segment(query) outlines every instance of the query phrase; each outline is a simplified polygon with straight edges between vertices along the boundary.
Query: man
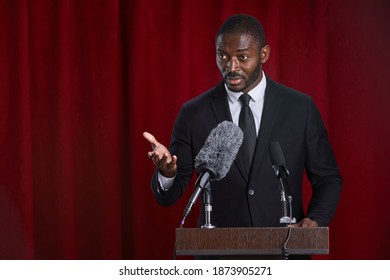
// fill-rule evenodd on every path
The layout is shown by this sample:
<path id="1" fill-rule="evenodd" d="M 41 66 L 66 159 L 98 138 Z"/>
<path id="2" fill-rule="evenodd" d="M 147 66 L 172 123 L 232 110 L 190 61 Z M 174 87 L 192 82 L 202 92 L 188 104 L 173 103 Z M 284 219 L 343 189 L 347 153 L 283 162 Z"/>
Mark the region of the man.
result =
<path id="1" fill-rule="evenodd" d="M 263 29 L 256 19 L 247 15 L 233 15 L 222 25 L 216 36 L 216 61 L 223 79 L 217 86 L 189 101 L 183 105 L 174 126 L 169 150 L 157 141 L 152 134 L 145 132 L 144 137 L 151 143 L 153 150 L 148 152 L 157 169 L 152 178 L 151 187 L 157 201 L 163 205 L 172 205 L 181 197 L 189 182 L 194 170 L 194 159 L 202 147 L 211 130 L 226 119 L 239 125 L 242 103 L 240 95 L 250 96 L 249 106 L 253 115 L 255 134 L 249 138 L 244 130 L 244 142 L 226 177 L 221 180 L 210 182 L 213 201 L 212 223 L 218 227 L 264 227 L 281 226 L 279 220 L 281 216 L 279 185 L 274 173 L 268 149 L 272 141 L 278 141 L 283 150 L 290 173 L 288 179 L 293 199 L 293 216 L 299 221 L 295 226 L 308 227 L 327 226 L 333 217 L 338 203 L 341 189 L 341 178 L 323 122 L 317 109 L 310 97 L 272 81 L 262 72 L 262 66 L 270 57 L 270 46 L 266 44 Z M 312 186 L 312 196 L 306 214 L 302 201 L 302 180 L 304 169 Z M 246 140 L 254 140 L 255 149 L 252 153 L 253 159 L 247 159 L 243 152 Z M 198 225 L 204 224 L 205 218 L 204 207 L 201 207 Z"/>

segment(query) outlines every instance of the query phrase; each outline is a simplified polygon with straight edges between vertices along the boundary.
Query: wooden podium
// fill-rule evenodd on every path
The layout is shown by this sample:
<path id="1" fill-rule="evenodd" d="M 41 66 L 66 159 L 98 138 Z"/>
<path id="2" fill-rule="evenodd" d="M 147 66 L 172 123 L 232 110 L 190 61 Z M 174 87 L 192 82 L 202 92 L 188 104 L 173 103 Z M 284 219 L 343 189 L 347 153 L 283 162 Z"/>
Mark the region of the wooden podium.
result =
<path id="1" fill-rule="evenodd" d="M 266 256 L 272 256 L 283 255 L 283 246 L 288 234 L 288 227 L 265 227 L 263 228 L 179 228 L 176 229 L 176 246 L 175 251 L 177 256 L 248 256 L 248 257 L 257 255 Z M 329 232 L 328 227 L 318 227 L 314 228 L 291 228 L 291 233 L 289 241 L 287 244 L 289 255 L 302 255 L 329 254 Z"/>

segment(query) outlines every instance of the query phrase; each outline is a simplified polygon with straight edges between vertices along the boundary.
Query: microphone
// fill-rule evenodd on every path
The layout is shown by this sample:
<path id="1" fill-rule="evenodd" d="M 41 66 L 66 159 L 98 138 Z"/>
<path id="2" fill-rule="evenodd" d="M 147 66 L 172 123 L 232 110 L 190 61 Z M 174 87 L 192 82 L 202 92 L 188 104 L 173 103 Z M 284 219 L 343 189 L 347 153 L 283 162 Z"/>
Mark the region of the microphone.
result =
<path id="1" fill-rule="evenodd" d="M 195 184 L 195 189 L 186 207 L 181 225 L 183 225 L 185 219 L 189 214 L 191 212 L 192 208 L 203 189 L 209 188 L 210 182 L 214 180 L 218 181 L 225 177 L 235 159 L 243 140 L 243 131 L 236 125 L 229 121 L 223 121 L 216 126 L 210 133 L 203 146 L 195 158 L 195 168 L 200 175 L 199 176 Z"/>
<path id="2" fill-rule="evenodd" d="M 282 177 L 286 177 L 289 175 L 289 171 L 287 170 L 286 163 L 283 153 L 283 152 L 279 143 L 275 141 L 272 141 L 269 147 L 270 157 L 271 155 L 271 160 L 275 174 L 278 179 Z"/>
<path id="3" fill-rule="evenodd" d="M 277 178 L 279 179 L 279 188 L 281 197 L 282 209 L 282 216 L 279 223 L 291 223 L 291 222 L 295 223 L 295 218 L 292 218 L 292 212 L 291 205 L 292 197 L 290 192 L 288 183 L 287 179 L 289 172 L 286 166 L 286 163 L 283 152 L 279 143 L 275 141 L 270 143 L 269 150 L 273 169 Z M 290 206 L 290 211 L 288 211 L 288 203 Z M 288 200 L 287 202 L 286 197 Z"/>

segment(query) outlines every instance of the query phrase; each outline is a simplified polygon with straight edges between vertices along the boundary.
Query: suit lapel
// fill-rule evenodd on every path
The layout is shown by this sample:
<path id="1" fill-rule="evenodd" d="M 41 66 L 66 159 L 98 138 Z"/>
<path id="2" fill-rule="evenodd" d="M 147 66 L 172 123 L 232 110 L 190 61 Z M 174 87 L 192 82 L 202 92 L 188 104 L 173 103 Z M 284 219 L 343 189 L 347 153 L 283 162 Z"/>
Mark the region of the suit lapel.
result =
<path id="1" fill-rule="evenodd" d="M 264 102 L 261 123 L 256 146 L 255 153 L 251 170 L 250 181 L 254 180 L 258 172 L 256 172 L 260 167 L 260 162 L 263 157 L 265 152 L 268 151 L 268 145 L 270 141 L 270 137 L 272 133 L 279 106 L 277 101 L 278 97 L 274 91 L 272 85 L 272 81 L 267 78 L 267 86 L 265 92 Z"/>
<path id="2" fill-rule="evenodd" d="M 211 106 L 212 108 L 218 123 L 219 123 L 226 120 L 231 121 L 232 121 L 232 117 L 231 116 L 225 89 L 223 83 L 221 83 L 216 86 L 214 96 L 215 97 L 211 102 Z"/>

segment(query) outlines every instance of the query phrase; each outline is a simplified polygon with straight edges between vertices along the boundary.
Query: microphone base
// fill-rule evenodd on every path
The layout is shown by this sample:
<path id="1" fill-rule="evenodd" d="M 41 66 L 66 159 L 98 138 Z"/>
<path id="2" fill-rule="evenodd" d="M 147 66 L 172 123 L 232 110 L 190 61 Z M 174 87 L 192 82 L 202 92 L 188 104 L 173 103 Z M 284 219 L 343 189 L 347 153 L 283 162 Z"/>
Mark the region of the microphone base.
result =
<path id="1" fill-rule="evenodd" d="M 291 218 L 287 216 L 283 216 L 285 217 L 281 217 L 280 220 L 280 224 L 294 224 L 296 223 L 296 219 L 295 218 Z"/>
<path id="2" fill-rule="evenodd" d="M 215 226 L 211 224 L 211 219 L 212 205 L 207 203 L 205 206 L 205 224 L 200 228 L 215 228 Z"/>
<path id="3" fill-rule="evenodd" d="M 203 228 L 207 228 L 208 229 L 215 228 L 217 227 L 211 224 L 206 224 L 200 227 Z"/>

